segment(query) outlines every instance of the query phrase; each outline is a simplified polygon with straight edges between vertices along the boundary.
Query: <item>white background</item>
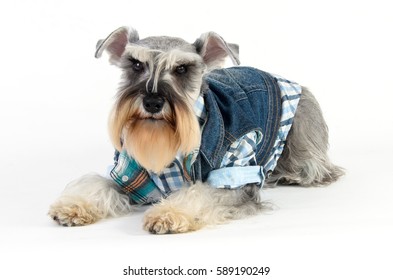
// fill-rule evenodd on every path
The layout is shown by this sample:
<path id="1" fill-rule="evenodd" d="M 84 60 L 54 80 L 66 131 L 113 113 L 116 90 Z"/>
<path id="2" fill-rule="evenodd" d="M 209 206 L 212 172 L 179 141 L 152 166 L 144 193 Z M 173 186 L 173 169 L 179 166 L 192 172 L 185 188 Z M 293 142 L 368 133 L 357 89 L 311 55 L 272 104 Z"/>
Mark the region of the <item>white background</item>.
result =
<path id="1" fill-rule="evenodd" d="M 218 266 L 271 266 L 271 273 L 265 279 L 392 279 L 393 191 L 391 166 L 392 148 L 392 115 L 393 15 L 387 1 L 335 1 L 150 1 L 3 1 L 0 5 L 0 72 L 0 173 L 0 235 L 0 278 L 5 279 L 49 278 L 60 279 L 125 279 L 122 268 L 145 266 L 152 268 L 174 267 L 214 269 Z M 181 37 L 192 42 L 202 33 L 213 29 L 228 41 L 240 44 L 241 64 L 254 66 L 296 81 L 309 87 L 319 100 L 330 128 L 331 157 L 334 162 L 346 168 L 348 174 L 338 182 L 326 188 L 305 188 L 285 187 L 263 190 L 263 197 L 276 205 L 276 209 L 258 216 L 189 234 L 160 236 L 150 235 L 141 229 L 142 211 L 126 217 L 103 221 L 87 227 L 65 228 L 55 225 L 46 215 L 49 206 L 69 181 L 90 171 L 103 172 L 112 159 L 113 150 L 107 135 L 107 119 L 120 73 L 104 59 L 94 59 L 95 43 L 116 28 L 124 25 L 131 25 L 139 31 L 141 37 L 162 34 Z M 260 277 L 227 276 L 216 279 L 255 279 Z M 133 279 L 162 279 L 151 277 L 133 277 Z M 212 273 L 206 279 L 216 278 Z"/>

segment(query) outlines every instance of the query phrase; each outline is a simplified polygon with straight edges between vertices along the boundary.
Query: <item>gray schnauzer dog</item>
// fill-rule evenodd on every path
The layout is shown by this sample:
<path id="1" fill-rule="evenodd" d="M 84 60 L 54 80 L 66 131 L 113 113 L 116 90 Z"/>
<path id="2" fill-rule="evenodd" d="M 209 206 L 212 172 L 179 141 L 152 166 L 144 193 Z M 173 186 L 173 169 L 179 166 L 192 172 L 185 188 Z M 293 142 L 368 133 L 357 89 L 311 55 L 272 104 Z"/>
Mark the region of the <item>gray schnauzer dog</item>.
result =
<path id="1" fill-rule="evenodd" d="M 105 39 L 98 42 L 95 57 L 100 58 L 105 50 L 111 63 L 122 69 L 122 80 L 109 121 L 110 136 L 116 150 L 114 165 L 107 177 L 90 174 L 72 182 L 67 186 L 57 201 L 50 206 L 49 215 L 58 223 L 65 226 L 77 226 L 91 224 L 103 218 L 124 215 L 132 212 L 136 205 L 152 204 L 145 214 L 144 227 L 149 232 L 158 234 L 187 232 L 259 213 L 265 206 L 260 197 L 260 187 L 280 184 L 308 186 L 326 185 L 335 181 L 343 174 L 342 169 L 332 164 L 327 156 L 328 144 L 328 129 L 317 101 L 307 89 L 281 77 L 254 68 L 237 66 L 223 69 L 224 61 L 229 58 L 235 65 L 239 64 L 238 45 L 226 43 L 218 34 L 211 32 L 204 34 L 191 45 L 183 39 L 163 36 L 140 39 L 137 31 L 131 28 L 121 27 L 113 32 Z"/>

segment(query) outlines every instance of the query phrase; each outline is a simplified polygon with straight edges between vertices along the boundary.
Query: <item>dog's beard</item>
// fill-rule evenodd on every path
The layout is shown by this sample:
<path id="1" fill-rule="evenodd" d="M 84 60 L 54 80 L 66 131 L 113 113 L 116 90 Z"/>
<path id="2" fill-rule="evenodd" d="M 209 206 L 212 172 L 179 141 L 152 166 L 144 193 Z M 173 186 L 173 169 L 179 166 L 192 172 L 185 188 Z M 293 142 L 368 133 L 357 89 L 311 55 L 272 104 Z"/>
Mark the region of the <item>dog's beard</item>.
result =
<path id="1" fill-rule="evenodd" d="M 184 103 L 179 106 L 174 106 L 174 115 L 171 111 L 164 114 L 162 119 L 141 118 L 135 101 L 132 106 L 127 109 L 123 106 L 118 107 L 111 119 L 110 128 L 113 142 L 117 150 L 126 149 L 128 155 L 135 159 L 141 166 L 150 171 L 157 173 L 161 173 L 165 167 L 172 163 L 176 156 L 179 152 L 186 155 L 195 149 L 199 147 L 201 138 L 199 124 L 191 108 Z M 123 140 L 123 145 L 121 145 L 121 137 Z"/>
<path id="2" fill-rule="evenodd" d="M 175 157 L 180 144 L 176 133 L 169 123 L 163 120 L 153 120 L 147 119 L 145 120 L 136 120 L 130 124 L 125 137 L 124 147 L 129 155 L 135 159 L 140 165 L 147 169 L 157 173 L 161 172 L 164 168 L 172 162 Z"/>

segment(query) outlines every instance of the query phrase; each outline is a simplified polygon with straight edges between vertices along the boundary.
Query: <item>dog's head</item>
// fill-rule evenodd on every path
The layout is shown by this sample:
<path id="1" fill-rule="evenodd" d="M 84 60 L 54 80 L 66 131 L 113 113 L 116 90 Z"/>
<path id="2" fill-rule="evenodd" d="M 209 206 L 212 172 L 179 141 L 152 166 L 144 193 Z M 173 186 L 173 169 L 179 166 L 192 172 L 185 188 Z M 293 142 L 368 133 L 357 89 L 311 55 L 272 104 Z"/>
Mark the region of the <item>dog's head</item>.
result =
<path id="1" fill-rule="evenodd" d="M 227 57 L 231 58 L 234 64 L 239 64 L 237 45 L 228 44 L 217 34 L 212 32 L 204 34 L 192 44 L 188 43 L 180 38 L 162 36 L 140 39 L 137 31 L 131 28 L 121 27 L 113 32 L 105 39 L 98 42 L 95 56 L 99 59 L 104 51 L 108 52 L 110 62 L 121 68 L 123 74 L 117 100 L 115 104 L 110 118 L 109 129 L 114 146 L 117 150 L 126 149 L 128 154 L 146 169 L 159 173 L 169 164 L 173 161 L 178 152 L 186 154 L 199 147 L 201 134 L 198 122 L 193 110 L 194 103 L 200 94 L 203 81 L 203 75 L 213 69 L 221 67 Z"/>

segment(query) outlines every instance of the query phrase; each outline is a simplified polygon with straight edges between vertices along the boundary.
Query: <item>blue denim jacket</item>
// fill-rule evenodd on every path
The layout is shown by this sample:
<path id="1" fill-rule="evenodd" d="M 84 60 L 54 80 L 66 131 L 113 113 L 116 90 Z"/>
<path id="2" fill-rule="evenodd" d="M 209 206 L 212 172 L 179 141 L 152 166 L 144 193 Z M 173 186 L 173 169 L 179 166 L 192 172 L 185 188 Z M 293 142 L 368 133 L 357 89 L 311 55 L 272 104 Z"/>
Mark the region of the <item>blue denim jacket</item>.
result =
<path id="1" fill-rule="evenodd" d="M 281 109 L 281 100 L 280 89 L 274 77 L 267 73 L 257 69 L 249 67 L 234 67 L 216 70 L 208 74 L 205 78 L 208 86 L 204 93 L 205 104 L 208 117 L 203 129 L 202 138 L 199 154 L 192 168 L 192 177 L 194 181 L 198 180 L 205 181 L 207 180 L 211 171 L 219 169 L 222 160 L 229 146 L 238 139 L 244 135 L 252 131 L 260 132 L 263 136 L 261 141 L 257 144 L 256 156 L 257 164 L 262 167 L 266 162 L 270 154 L 276 138 L 280 123 Z"/>

